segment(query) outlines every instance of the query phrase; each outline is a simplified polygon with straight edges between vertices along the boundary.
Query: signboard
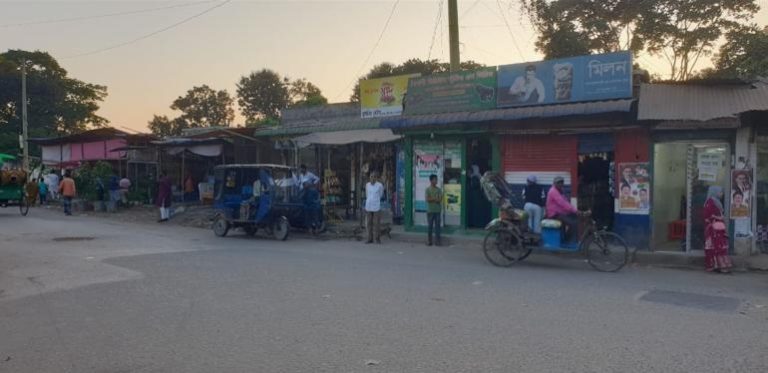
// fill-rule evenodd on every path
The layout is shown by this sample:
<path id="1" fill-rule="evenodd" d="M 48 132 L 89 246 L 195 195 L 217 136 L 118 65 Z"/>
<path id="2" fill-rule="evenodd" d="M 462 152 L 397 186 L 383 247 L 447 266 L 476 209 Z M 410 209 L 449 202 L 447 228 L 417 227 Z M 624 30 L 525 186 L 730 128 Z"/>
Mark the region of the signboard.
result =
<path id="1" fill-rule="evenodd" d="M 732 177 L 730 218 L 734 220 L 751 219 L 751 198 L 753 194 L 752 185 L 752 170 L 732 170 Z"/>
<path id="2" fill-rule="evenodd" d="M 444 184 L 444 201 L 445 211 L 446 215 L 460 215 L 461 211 L 461 192 L 462 188 L 461 184 Z"/>
<path id="3" fill-rule="evenodd" d="M 508 107 L 553 104 L 611 99 L 632 98 L 632 58 L 629 52 L 612 53 L 500 66 L 498 72 L 498 107 Z"/>
<path id="4" fill-rule="evenodd" d="M 410 78 L 420 76 L 420 74 L 412 74 L 408 75 L 404 75 L 381 78 L 364 80 L 360 80 L 360 91 L 361 113 L 361 118 L 370 118 L 394 116 L 401 115 L 403 110 L 403 98 L 408 88 L 408 82 Z"/>
<path id="5" fill-rule="evenodd" d="M 405 114 L 410 115 L 467 111 L 476 111 L 496 108 L 496 75 L 495 66 L 472 71 L 464 71 L 438 74 L 417 78 L 410 79 L 409 83 L 405 109 Z"/>
<path id="6" fill-rule="evenodd" d="M 649 165 L 646 161 L 639 163 L 619 163 L 619 170 L 620 179 L 619 190 L 619 212 L 625 214 L 640 214 L 644 215 L 649 213 L 651 189 L 650 186 Z"/>

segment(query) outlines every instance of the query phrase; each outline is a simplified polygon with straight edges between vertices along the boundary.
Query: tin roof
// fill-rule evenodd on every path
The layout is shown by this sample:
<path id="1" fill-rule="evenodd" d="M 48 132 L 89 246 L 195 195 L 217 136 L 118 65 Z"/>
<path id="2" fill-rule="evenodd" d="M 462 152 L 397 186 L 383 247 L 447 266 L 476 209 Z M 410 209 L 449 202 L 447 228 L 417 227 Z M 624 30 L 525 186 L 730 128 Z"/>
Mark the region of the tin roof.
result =
<path id="1" fill-rule="evenodd" d="M 762 84 L 754 86 L 748 85 L 725 85 L 713 86 L 691 85 L 644 84 L 641 87 L 638 108 L 638 120 L 685 121 L 705 121 L 724 118 L 736 118 L 739 114 L 750 111 L 761 111 L 768 110 L 768 87 Z"/>
<path id="2" fill-rule="evenodd" d="M 337 103 L 312 107 L 287 109 L 282 112 L 281 126 L 254 130 L 254 136 L 274 136 L 304 134 L 319 132 L 327 132 L 379 128 L 379 118 L 361 119 L 360 105 L 356 103 Z"/>
<path id="3" fill-rule="evenodd" d="M 487 110 L 474 112 L 460 112 L 385 118 L 381 120 L 381 127 L 388 128 L 399 128 L 416 126 L 441 125 L 461 123 L 516 120 L 536 118 L 546 118 L 579 115 L 588 115 L 615 112 L 630 112 L 633 102 L 632 98 L 619 100 L 574 103 L 555 105 L 535 106 Z"/>

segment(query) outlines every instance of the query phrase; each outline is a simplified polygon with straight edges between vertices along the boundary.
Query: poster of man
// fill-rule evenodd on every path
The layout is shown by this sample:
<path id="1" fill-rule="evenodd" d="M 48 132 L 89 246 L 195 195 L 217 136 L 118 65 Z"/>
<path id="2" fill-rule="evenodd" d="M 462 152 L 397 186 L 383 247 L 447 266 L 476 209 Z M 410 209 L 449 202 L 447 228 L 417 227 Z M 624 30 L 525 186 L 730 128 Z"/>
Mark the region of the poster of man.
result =
<path id="1" fill-rule="evenodd" d="M 650 207 L 650 179 L 648 169 L 648 163 L 619 163 L 619 173 L 620 177 L 619 184 L 619 209 L 621 213 L 648 214 Z"/>
<path id="2" fill-rule="evenodd" d="M 540 79 L 536 75 L 536 65 L 528 65 L 525 69 L 524 75 L 516 78 L 509 90 L 509 96 L 512 97 L 514 102 L 522 104 L 523 103 L 531 104 L 536 103 L 543 103 L 546 97 L 544 85 Z"/>
<path id="3" fill-rule="evenodd" d="M 751 214 L 752 179 L 752 170 L 733 170 L 732 175 L 731 199 L 730 216 L 732 220 L 746 219 L 750 218 Z"/>

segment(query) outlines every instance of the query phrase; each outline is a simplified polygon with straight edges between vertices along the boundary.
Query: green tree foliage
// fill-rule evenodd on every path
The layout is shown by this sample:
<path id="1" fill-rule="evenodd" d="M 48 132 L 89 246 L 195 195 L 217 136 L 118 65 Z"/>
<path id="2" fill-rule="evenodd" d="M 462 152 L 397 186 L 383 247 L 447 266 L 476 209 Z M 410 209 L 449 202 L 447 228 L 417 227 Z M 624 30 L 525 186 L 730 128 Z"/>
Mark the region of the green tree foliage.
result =
<path id="1" fill-rule="evenodd" d="M 380 78 L 399 75 L 414 74 L 428 75 L 450 71 L 450 64 L 446 62 L 439 62 L 437 59 L 425 60 L 414 58 L 406 61 L 398 65 L 386 62 L 373 66 L 370 71 L 359 79 L 360 80 Z M 460 62 L 460 70 L 473 70 L 486 66 L 471 60 Z M 355 85 L 349 99 L 352 102 L 360 102 L 359 92 L 360 92 L 359 80 Z"/>
<path id="2" fill-rule="evenodd" d="M 180 135 L 183 129 L 190 128 L 221 126 L 230 126 L 234 118 L 233 99 L 226 90 L 217 91 L 206 85 L 192 87 L 184 96 L 180 96 L 174 100 L 170 108 L 182 112 L 179 116 L 173 119 L 163 116 L 154 115 L 152 120 L 148 122 L 148 127 L 153 134 L 163 137 Z"/>
<path id="3" fill-rule="evenodd" d="M 303 78 L 292 80 L 287 77 L 282 77 L 272 70 L 264 69 L 242 77 L 237 85 L 238 102 L 242 113 L 246 118 L 246 126 L 256 126 L 271 125 L 279 122 L 281 111 L 286 108 L 293 107 L 307 107 L 327 104 L 328 100 L 323 96 L 321 91 L 317 86 Z"/>
<path id="4" fill-rule="evenodd" d="M 184 96 L 180 96 L 171 104 L 171 109 L 181 111 L 182 113 L 179 118 L 193 127 L 229 126 L 232 122 L 234 118 L 233 99 L 226 90 L 217 91 L 206 85 L 191 88 Z"/>
<path id="5" fill-rule="evenodd" d="M 733 30 L 726 35 L 726 43 L 723 44 L 715 57 L 715 75 L 722 77 L 735 77 L 749 79 L 753 79 L 757 77 L 768 77 L 768 28 L 760 28 L 754 25 Z"/>
<path id="6" fill-rule="evenodd" d="M 532 22 L 538 34 L 536 45 L 538 50 L 545 54 L 545 58 L 557 58 L 589 53 L 599 53 L 626 50 L 636 52 L 645 51 L 665 58 L 670 67 L 672 80 L 686 80 L 692 77 L 700 59 L 711 56 L 718 40 L 724 35 L 739 28 L 758 11 L 756 0 L 523 0 L 522 5 Z"/>
<path id="7" fill-rule="evenodd" d="M 100 161 L 93 164 L 86 164 L 78 168 L 73 177 L 75 181 L 79 197 L 83 199 L 93 201 L 97 199 L 97 179 L 101 179 L 101 180 L 105 187 L 107 189 L 109 178 L 112 176 L 113 172 L 111 165 L 106 162 Z M 106 189 L 104 193 L 109 193 Z"/>
<path id="8" fill-rule="evenodd" d="M 322 94 L 321 90 L 312 83 L 303 78 L 290 82 L 288 88 L 291 102 L 290 107 L 305 107 L 323 105 L 328 103 L 328 100 Z"/>
<path id="9" fill-rule="evenodd" d="M 16 154 L 19 148 L 18 135 L 21 131 L 22 112 L 21 107 L 21 61 L 27 61 L 28 124 L 30 137 L 45 137 L 77 133 L 93 127 L 99 127 L 109 123 L 106 119 L 96 114 L 107 93 L 106 87 L 88 83 L 72 78 L 49 53 L 37 51 L 33 52 L 18 50 L 10 50 L 0 55 L 0 152 Z"/>
<path id="10" fill-rule="evenodd" d="M 280 117 L 280 112 L 290 104 L 290 94 L 288 86 L 278 73 L 268 69 L 264 69 L 242 77 L 237 85 L 237 91 L 238 103 L 245 118 L 247 123 L 253 122 L 263 118 L 271 118 L 275 119 Z"/>

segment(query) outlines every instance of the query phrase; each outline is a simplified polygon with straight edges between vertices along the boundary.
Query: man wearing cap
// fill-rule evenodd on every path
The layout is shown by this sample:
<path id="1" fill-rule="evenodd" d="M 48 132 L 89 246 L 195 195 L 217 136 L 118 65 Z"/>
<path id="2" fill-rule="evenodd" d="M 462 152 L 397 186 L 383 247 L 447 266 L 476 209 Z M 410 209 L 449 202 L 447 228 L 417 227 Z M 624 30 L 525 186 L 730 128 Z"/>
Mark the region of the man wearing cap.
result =
<path id="1" fill-rule="evenodd" d="M 537 182 L 537 178 L 534 174 L 527 177 L 527 185 L 523 188 L 524 209 L 528 216 L 528 223 L 529 227 L 533 232 L 538 234 L 541 233 L 541 223 L 545 196 L 543 189 Z"/>
<path id="2" fill-rule="evenodd" d="M 563 195 L 564 179 L 558 176 L 554 178 L 553 185 L 549 190 L 547 194 L 546 205 L 546 217 L 552 219 L 557 219 L 567 226 L 566 237 L 566 242 L 572 242 L 576 237 L 578 226 L 578 220 L 577 216 L 578 210 L 570 204 L 570 203 Z"/>

